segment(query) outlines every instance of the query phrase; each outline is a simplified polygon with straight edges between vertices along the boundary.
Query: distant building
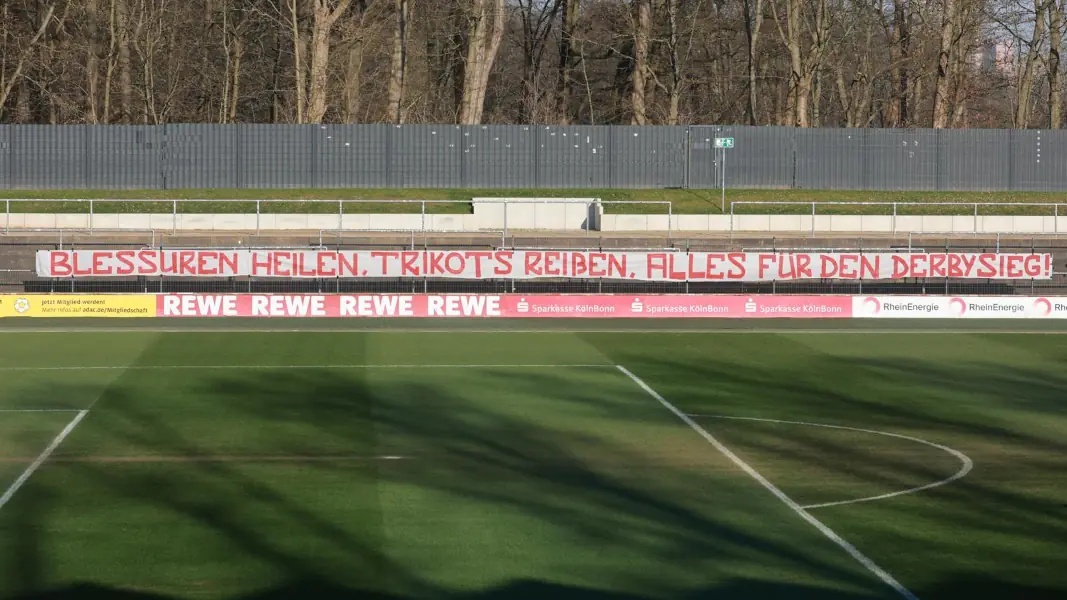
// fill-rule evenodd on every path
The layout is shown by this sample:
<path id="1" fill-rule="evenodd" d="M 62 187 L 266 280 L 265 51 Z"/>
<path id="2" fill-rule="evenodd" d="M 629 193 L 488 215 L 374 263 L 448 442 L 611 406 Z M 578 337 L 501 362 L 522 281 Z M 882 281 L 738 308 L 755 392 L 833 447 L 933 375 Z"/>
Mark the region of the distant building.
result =
<path id="1" fill-rule="evenodd" d="M 974 66 L 984 72 L 998 72 L 1002 74 L 1010 74 L 1014 72 L 1017 60 L 1017 51 L 1013 41 L 997 41 L 984 44 L 972 54 L 971 61 Z"/>

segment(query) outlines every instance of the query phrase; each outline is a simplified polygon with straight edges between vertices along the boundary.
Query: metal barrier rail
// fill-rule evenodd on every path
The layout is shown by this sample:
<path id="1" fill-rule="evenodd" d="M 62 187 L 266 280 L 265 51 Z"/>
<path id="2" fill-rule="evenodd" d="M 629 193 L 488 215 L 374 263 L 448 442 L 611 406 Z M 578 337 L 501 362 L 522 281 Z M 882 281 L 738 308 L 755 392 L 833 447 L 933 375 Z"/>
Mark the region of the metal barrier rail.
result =
<path id="1" fill-rule="evenodd" d="M 978 217 L 983 216 L 993 217 L 1014 215 L 979 215 L 979 208 L 1002 207 L 1034 207 L 1051 209 L 1053 215 L 1044 215 L 1056 217 L 1053 234 L 1060 234 L 1058 220 L 1061 206 L 1067 207 L 1067 203 L 1011 202 L 926 202 L 904 201 L 897 202 L 861 201 L 733 201 L 730 207 L 731 233 L 734 229 L 734 217 L 740 214 L 769 214 L 764 212 L 737 212 L 737 207 L 810 206 L 812 219 L 811 232 L 815 236 L 815 226 L 814 217 L 818 216 L 817 207 L 866 206 L 878 206 L 892 209 L 892 233 L 897 233 L 897 217 L 902 216 L 974 216 L 974 234 L 984 233 L 978 230 Z M 971 207 L 974 215 L 899 215 L 900 207 Z M 842 216 L 863 216 L 858 214 Z"/>
<path id="2" fill-rule="evenodd" d="M 255 204 L 256 233 L 260 232 L 263 206 L 286 204 L 337 205 L 338 231 L 380 231 L 373 229 L 349 229 L 344 227 L 345 204 L 419 205 L 419 212 L 406 214 L 420 214 L 421 225 L 417 231 L 428 232 L 437 231 L 427 227 L 427 214 L 427 206 L 448 205 L 501 204 L 505 206 L 503 213 L 503 231 L 508 232 L 508 205 L 519 205 L 592 204 L 598 207 L 602 205 L 638 205 L 665 206 L 668 219 L 668 238 L 671 234 L 673 217 L 673 202 L 668 200 L 616 200 L 561 198 L 529 198 L 515 199 L 489 198 L 473 200 L 450 200 L 378 199 L 374 200 L 342 199 L 333 200 L 317 199 L 125 199 L 119 198 L 57 199 L 10 198 L 4 199 L 5 209 L 5 233 L 10 233 L 11 214 L 11 204 L 21 202 L 87 205 L 88 213 L 76 213 L 88 215 L 88 231 L 95 232 L 94 219 L 95 215 L 112 213 L 100 213 L 95 209 L 101 204 L 131 203 L 162 204 L 170 205 L 170 213 L 142 213 L 147 214 L 170 214 L 172 218 L 172 232 L 177 232 L 177 219 L 179 214 L 213 214 L 209 213 L 179 213 L 178 204 Z M 332 215 L 336 213 L 265 213 L 270 214 L 301 214 Z"/>

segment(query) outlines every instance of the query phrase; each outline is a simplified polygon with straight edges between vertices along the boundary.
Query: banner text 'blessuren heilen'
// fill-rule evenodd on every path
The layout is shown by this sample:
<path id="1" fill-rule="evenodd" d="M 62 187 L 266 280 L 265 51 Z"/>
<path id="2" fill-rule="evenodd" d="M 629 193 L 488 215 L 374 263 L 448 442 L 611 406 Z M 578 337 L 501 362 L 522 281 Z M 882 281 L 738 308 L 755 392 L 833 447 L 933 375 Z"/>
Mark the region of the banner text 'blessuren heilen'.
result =
<path id="1" fill-rule="evenodd" d="M 982 279 L 1049 279 L 1053 273 L 1051 254 L 949 253 L 757 253 L 545 251 L 482 251 L 460 250 L 409 251 L 227 250 L 99 250 L 39 251 L 36 257 L 37 276 L 57 278 L 154 277 L 377 278 L 513 279 L 568 278 L 616 279 L 650 281 L 772 281 L 818 279 L 885 280 L 923 278 Z"/>

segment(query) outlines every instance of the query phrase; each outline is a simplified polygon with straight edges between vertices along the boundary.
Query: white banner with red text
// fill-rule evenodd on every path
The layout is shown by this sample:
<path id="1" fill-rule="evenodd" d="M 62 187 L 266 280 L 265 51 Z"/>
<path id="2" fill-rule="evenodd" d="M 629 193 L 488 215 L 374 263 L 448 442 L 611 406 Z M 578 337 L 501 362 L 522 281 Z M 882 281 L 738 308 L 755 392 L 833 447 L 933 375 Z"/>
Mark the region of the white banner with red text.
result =
<path id="1" fill-rule="evenodd" d="M 926 319 L 1034 319 L 1067 318 L 1067 297 L 817 296 L 763 295 L 546 295 L 331 294 L 118 294 L 96 295 L 60 294 L 0 295 L 0 317 L 162 317 L 345 318 L 730 318 L 734 319 L 773 318 L 827 319 L 832 318 Z"/>
<path id="2" fill-rule="evenodd" d="M 40 250 L 36 256 L 36 275 L 49 278 L 152 277 L 382 278 L 509 279 L 582 278 L 652 281 L 742 281 L 747 282 L 803 280 L 892 280 L 926 278 L 1020 280 L 1052 278 L 1052 254 L 952 253 L 828 253 L 736 252 L 726 253 L 670 252 L 436 250 L 421 251 L 221 250 Z"/>

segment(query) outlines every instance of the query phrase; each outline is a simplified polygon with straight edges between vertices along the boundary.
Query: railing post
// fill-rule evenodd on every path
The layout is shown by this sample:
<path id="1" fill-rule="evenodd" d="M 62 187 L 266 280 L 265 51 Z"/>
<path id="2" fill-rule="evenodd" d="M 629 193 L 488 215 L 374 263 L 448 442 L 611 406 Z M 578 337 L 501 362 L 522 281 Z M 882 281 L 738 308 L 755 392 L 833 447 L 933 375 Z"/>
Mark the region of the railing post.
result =
<path id="1" fill-rule="evenodd" d="M 172 234 L 176 234 L 177 224 L 177 200 L 175 199 L 172 204 L 173 204 L 172 209 Z"/>
<path id="2" fill-rule="evenodd" d="M 812 211 L 811 232 L 812 238 L 815 238 L 815 233 L 816 227 L 815 223 L 816 219 L 815 220 L 816 214 L 816 202 L 812 200 Z"/>
<path id="3" fill-rule="evenodd" d="M 892 233 L 895 235 L 897 232 L 897 220 L 898 210 L 897 203 L 893 201 L 892 206 L 893 210 L 892 217 Z"/>
<path id="4" fill-rule="evenodd" d="M 974 219 L 973 226 L 974 234 L 977 235 L 978 231 L 978 205 L 977 201 L 974 205 Z"/>
<path id="5" fill-rule="evenodd" d="M 89 229 L 91 235 L 94 229 L 94 203 L 93 199 L 89 199 Z"/>
<path id="6" fill-rule="evenodd" d="M 260 232 L 260 226 L 261 200 L 257 199 L 256 202 L 256 230 L 257 236 Z"/>
<path id="7" fill-rule="evenodd" d="M 1054 233 L 1059 233 L 1058 228 L 1058 204 L 1054 204 Z"/>
<path id="8" fill-rule="evenodd" d="M 668 241 L 670 242 L 673 238 L 672 239 L 673 225 L 673 206 L 672 201 L 667 200 L 668 208 Z"/>
<path id="9" fill-rule="evenodd" d="M 421 230 L 424 234 L 426 231 L 426 206 L 427 204 L 425 200 L 421 200 Z"/>
<path id="10" fill-rule="evenodd" d="M 506 238 L 508 231 L 508 204 L 506 200 L 502 201 L 503 209 L 503 233 Z"/>
<path id="11" fill-rule="evenodd" d="M 11 217 L 10 204 L 10 198 L 5 201 L 5 233 L 10 233 L 10 221 Z"/>
<path id="12" fill-rule="evenodd" d="M 339 209 L 339 213 L 338 230 L 340 231 L 344 229 L 343 222 L 343 215 L 344 217 L 343 208 L 343 200 L 338 200 Z"/>

